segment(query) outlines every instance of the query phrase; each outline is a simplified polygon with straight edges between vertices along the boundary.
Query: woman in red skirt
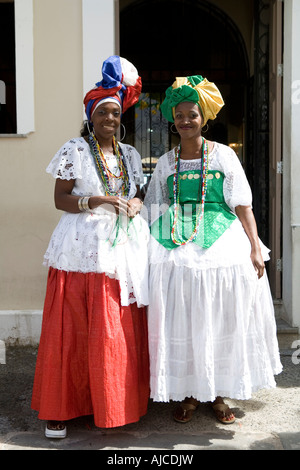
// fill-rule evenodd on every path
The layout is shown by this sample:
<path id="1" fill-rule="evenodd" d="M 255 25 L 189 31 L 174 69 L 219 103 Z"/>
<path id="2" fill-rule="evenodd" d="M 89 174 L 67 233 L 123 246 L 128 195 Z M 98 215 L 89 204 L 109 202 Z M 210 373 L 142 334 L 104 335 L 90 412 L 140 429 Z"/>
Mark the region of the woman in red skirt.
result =
<path id="1" fill-rule="evenodd" d="M 137 102 L 141 89 L 141 80 L 134 66 L 120 56 L 112 56 L 104 62 L 102 70 L 103 78 L 86 96 L 84 101 L 88 122 L 88 133 L 67 142 L 56 154 L 46 170 L 56 178 L 55 193 L 56 208 L 65 211 L 51 237 L 44 262 L 49 269 L 41 335 L 32 398 L 32 408 L 39 412 L 39 419 L 47 421 L 45 434 L 49 438 L 66 436 L 66 421 L 81 416 L 93 414 L 95 425 L 104 428 L 115 427 L 138 421 L 147 411 L 149 392 L 149 365 L 146 312 L 145 307 L 148 303 L 148 261 L 147 248 L 149 237 L 148 225 L 139 214 L 142 204 L 139 194 L 143 177 L 141 159 L 136 149 L 128 145 L 117 142 L 114 136 L 120 125 L 121 114 Z"/>

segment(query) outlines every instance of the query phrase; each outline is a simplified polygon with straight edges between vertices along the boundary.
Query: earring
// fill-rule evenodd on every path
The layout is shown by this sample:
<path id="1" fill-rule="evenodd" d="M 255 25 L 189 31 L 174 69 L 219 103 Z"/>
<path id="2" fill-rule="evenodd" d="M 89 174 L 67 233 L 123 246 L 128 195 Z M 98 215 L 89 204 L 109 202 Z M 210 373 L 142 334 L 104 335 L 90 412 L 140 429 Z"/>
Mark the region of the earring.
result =
<path id="1" fill-rule="evenodd" d="M 171 133 L 176 134 L 178 134 L 178 132 L 174 123 L 170 126 L 170 129 Z M 174 129 L 173 127 L 174 125 Z M 175 132 L 174 130 L 175 128 Z"/>
<path id="2" fill-rule="evenodd" d="M 208 131 L 209 127 L 207 123 L 205 124 L 207 125 L 203 126 L 202 131 L 204 133 Z M 203 128 L 206 126 L 206 129 Z"/>
<path id="3" fill-rule="evenodd" d="M 121 125 L 123 129 L 123 134 L 122 139 L 120 136 L 120 141 L 123 141 L 126 135 L 126 129 L 124 124 L 122 122 Z"/>

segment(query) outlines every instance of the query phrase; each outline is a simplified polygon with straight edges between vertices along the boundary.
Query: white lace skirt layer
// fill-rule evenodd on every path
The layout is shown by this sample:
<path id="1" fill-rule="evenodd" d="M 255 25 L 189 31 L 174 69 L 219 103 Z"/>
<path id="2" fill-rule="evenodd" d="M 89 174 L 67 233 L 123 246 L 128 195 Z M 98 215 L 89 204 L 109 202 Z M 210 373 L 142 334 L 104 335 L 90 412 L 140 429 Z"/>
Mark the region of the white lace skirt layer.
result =
<path id="1" fill-rule="evenodd" d="M 231 226 L 209 250 L 204 250 L 191 243 L 168 252 L 151 236 L 150 247 L 150 303 L 148 311 L 149 341 L 151 372 L 151 397 L 156 401 L 182 400 L 188 396 L 192 396 L 203 402 L 214 400 L 218 396 L 240 399 L 249 399 L 254 392 L 262 388 L 276 387 L 274 376 L 282 371 L 282 367 L 280 362 L 272 298 L 266 273 L 259 281 L 250 259 L 250 243 L 239 221 L 237 219 Z M 262 244 L 263 257 L 268 260 L 268 249 Z"/>
<path id="2" fill-rule="evenodd" d="M 104 273 L 109 277 L 118 279 L 120 283 L 121 299 L 121 305 L 126 306 L 135 302 L 140 307 L 148 305 L 148 253 L 149 231 L 147 223 L 138 214 L 128 226 L 128 217 L 121 217 L 119 226 L 116 226 L 117 219 L 116 215 L 104 210 L 98 212 L 74 214 L 64 213 L 53 233 L 47 250 L 44 257 L 44 265 L 61 270 L 86 273 L 91 272 Z"/>

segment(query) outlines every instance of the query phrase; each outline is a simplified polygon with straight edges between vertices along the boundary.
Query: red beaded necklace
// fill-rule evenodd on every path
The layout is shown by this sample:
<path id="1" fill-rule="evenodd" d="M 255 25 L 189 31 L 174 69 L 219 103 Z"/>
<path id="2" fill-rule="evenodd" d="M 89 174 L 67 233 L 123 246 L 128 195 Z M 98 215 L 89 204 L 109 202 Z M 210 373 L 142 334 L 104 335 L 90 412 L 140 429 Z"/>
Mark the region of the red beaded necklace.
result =
<path id="1" fill-rule="evenodd" d="M 206 140 L 202 137 L 202 150 L 200 183 L 201 187 L 201 202 L 199 205 L 198 213 L 197 213 L 195 226 L 192 233 L 186 241 L 178 238 L 177 234 L 178 214 L 180 206 L 179 200 L 180 188 L 179 178 L 181 145 L 178 146 L 175 152 L 175 172 L 173 178 L 173 187 L 174 209 L 174 219 L 171 234 L 172 241 L 177 245 L 184 245 L 194 240 L 197 236 L 199 229 L 200 223 L 203 217 L 204 213 L 204 208 L 207 185 L 208 157 L 208 145 Z"/>

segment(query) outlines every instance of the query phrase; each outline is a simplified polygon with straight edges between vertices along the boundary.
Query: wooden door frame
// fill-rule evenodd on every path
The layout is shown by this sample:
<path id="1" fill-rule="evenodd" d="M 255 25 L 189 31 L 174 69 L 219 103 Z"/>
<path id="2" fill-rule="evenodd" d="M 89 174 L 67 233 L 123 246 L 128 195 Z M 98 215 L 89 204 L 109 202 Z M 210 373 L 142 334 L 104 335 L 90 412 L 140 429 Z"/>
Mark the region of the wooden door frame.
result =
<path id="1" fill-rule="evenodd" d="M 270 5 L 270 143 L 269 166 L 269 206 L 270 210 L 269 215 L 270 238 L 269 242 L 271 251 L 270 256 L 271 265 L 269 271 L 269 277 L 272 294 L 275 299 L 280 299 L 282 296 L 282 97 L 283 79 L 282 75 L 283 67 L 283 39 L 282 35 L 283 13 L 283 1 L 271 0 Z"/>

